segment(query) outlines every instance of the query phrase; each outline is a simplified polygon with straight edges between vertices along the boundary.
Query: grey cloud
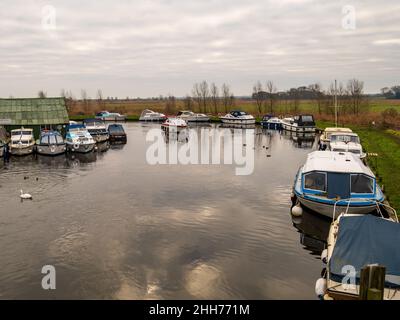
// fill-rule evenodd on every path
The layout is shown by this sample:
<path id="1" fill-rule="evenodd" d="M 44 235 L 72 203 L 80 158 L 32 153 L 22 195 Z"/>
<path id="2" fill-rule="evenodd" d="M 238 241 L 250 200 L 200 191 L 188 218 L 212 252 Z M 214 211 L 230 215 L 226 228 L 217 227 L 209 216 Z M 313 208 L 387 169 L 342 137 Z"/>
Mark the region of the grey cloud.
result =
<path id="1" fill-rule="evenodd" d="M 274 79 L 281 90 L 319 80 L 326 86 L 335 78 L 344 81 L 348 78 L 358 77 L 364 80 L 368 91 L 373 92 L 386 85 L 395 84 L 399 70 L 397 61 L 400 42 L 400 6 L 397 0 L 387 0 L 384 4 L 371 0 L 355 0 L 350 3 L 356 8 L 356 30 L 346 30 L 342 28 L 342 8 L 348 1 L 285 0 L 277 1 L 254 0 L 250 1 L 227 0 L 187 1 L 182 0 L 100 1 L 44 1 L 40 0 L 20 1 L 4 0 L 0 5 L 0 96 L 32 96 L 42 88 L 52 95 L 58 95 L 61 88 L 72 89 L 78 96 L 81 88 L 86 88 L 92 97 L 100 85 L 106 95 L 121 96 L 153 96 L 170 93 L 181 95 L 190 92 L 192 83 L 204 79 L 211 81 L 230 83 L 236 95 L 249 94 L 253 83 L 257 80 Z M 42 8 L 46 5 L 53 5 L 57 14 L 57 29 L 53 31 L 41 28 Z"/>

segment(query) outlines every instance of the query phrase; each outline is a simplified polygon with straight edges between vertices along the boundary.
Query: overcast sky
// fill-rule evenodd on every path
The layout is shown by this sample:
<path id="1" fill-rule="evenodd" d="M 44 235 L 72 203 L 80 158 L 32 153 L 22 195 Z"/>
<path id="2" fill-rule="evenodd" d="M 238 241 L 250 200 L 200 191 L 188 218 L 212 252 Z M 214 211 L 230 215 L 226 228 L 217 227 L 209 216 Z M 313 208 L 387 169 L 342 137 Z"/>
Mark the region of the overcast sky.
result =
<path id="1" fill-rule="evenodd" d="M 334 78 L 343 81 L 354 77 L 364 80 L 366 92 L 377 92 L 380 88 L 400 83 L 400 0 L 356 0 L 352 1 L 310 0 L 175 0 L 93 1 L 83 0 L 53 1 L 31 0 L 0 0 L 0 97 L 36 96 L 41 88 L 50 96 L 58 96 L 62 88 L 72 91 L 78 98 L 82 87 L 87 89 L 88 95 L 94 97 L 99 87 L 105 96 L 132 97 L 145 97 L 172 94 L 180 96 L 190 93 L 193 83 L 203 80 L 219 84 L 228 83 L 236 95 L 250 95 L 254 82 L 273 80 L 280 90 L 319 81 L 325 89 Z M 355 24 L 352 18 L 352 11 L 342 10 L 347 4 L 355 8 Z"/>

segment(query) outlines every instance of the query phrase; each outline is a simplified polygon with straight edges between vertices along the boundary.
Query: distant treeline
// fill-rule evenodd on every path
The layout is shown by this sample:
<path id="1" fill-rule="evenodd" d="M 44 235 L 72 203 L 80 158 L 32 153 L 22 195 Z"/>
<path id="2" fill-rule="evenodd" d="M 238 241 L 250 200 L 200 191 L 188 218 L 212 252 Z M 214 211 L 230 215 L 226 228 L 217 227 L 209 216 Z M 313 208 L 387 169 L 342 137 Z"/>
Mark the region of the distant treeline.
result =
<path id="1" fill-rule="evenodd" d="M 261 81 L 257 81 L 253 86 L 251 94 L 247 97 L 236 97 L 228 84 L 224 83 L 220 87 L 215 84 L 204 81 L 194 84 L 190 93 L 183 97 L 176 97 L 172 94 L 144 99 L 127 97 L 123 99 L 117 97 L 103 96 L 102 90 L 98 89 L 94 99 L 89 97 L 85 89 L 81 90 L 79 99 L 69 90 L 62 90 L 60 95 L 67 99 L 69 108 L 86 114 L 95 112 L 105 109 L 111 105 L 120 107 L 143 103 L 150 107 L 152 101 L 157 109 L 162 109 L 167 114 L 173 114 L 179 109 L 193 110 L 197 112 L 217 114 L 223 112 L 228 112 L 233 109 L 243 107 L 243 103 L 254 106 L 250 108 L 257 114 L 286 112 L 296 113 L 301 112 L 301 107 L 304 106 L 304 101 L 313 105 L 313 110 L 319 114 L 334 114 L 335 95 L 340 113 L 356 115 L 369 110 L 369 96 L 364 93 L 364 82 L 357 79 L 350 79 L 344 85 L 341 81 L 335 86 L 333 82 L 325 90 L 320 83 L 314 83 L 307 86 L 302 86 L 284 91 L 278 91 L 273 81 L 266 81 L 264 86 Z M 383 88 L 380 94 L 373 96 L 392 99 L 400 98 L 400 86 L 394 86 L 390 88 Z M 39 91 L 38 97 L 47 97 L 44 91 Z"/>

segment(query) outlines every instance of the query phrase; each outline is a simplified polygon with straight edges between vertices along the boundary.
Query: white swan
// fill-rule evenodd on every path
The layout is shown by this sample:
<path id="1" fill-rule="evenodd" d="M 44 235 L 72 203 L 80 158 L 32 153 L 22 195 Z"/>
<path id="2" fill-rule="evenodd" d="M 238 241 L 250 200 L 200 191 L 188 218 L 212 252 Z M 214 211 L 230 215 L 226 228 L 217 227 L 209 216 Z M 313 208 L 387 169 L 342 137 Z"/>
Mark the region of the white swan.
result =
<path id="1" fill-rule="evenodd" d="M 21 191 L 20 189 L 20 194 L 21 192 L 20 197 L 22 199 L 32 199 L 32 195 L 31 195 L 27 193 L 24 194 L 22 189 Z"/>

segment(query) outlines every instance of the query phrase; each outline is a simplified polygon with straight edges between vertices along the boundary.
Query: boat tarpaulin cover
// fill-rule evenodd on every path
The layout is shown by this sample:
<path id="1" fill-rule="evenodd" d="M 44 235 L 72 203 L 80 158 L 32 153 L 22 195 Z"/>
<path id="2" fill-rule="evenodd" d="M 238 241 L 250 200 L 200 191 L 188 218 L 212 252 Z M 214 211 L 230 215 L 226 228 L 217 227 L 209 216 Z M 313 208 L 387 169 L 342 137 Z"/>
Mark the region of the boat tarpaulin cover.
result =
<path id="1" fill-rule="evenodd" d="M 379 264 L 386 267 L 386 280 L 387 284 L 395 286 L 400 286 L 400 251 L 399 247 L 400 241 L 400 224 L 370 215 L 362 215 L 360 216 L 345 216 L 340 219 L 337 240 L 329 264 L 331 276 L 337 280 L 344 277 L 347 274 L 342 270 L 344 266 L 353 266 L 357 273 L 357 283 L 359 280 L 361 268 L 369 264 Z"/>

